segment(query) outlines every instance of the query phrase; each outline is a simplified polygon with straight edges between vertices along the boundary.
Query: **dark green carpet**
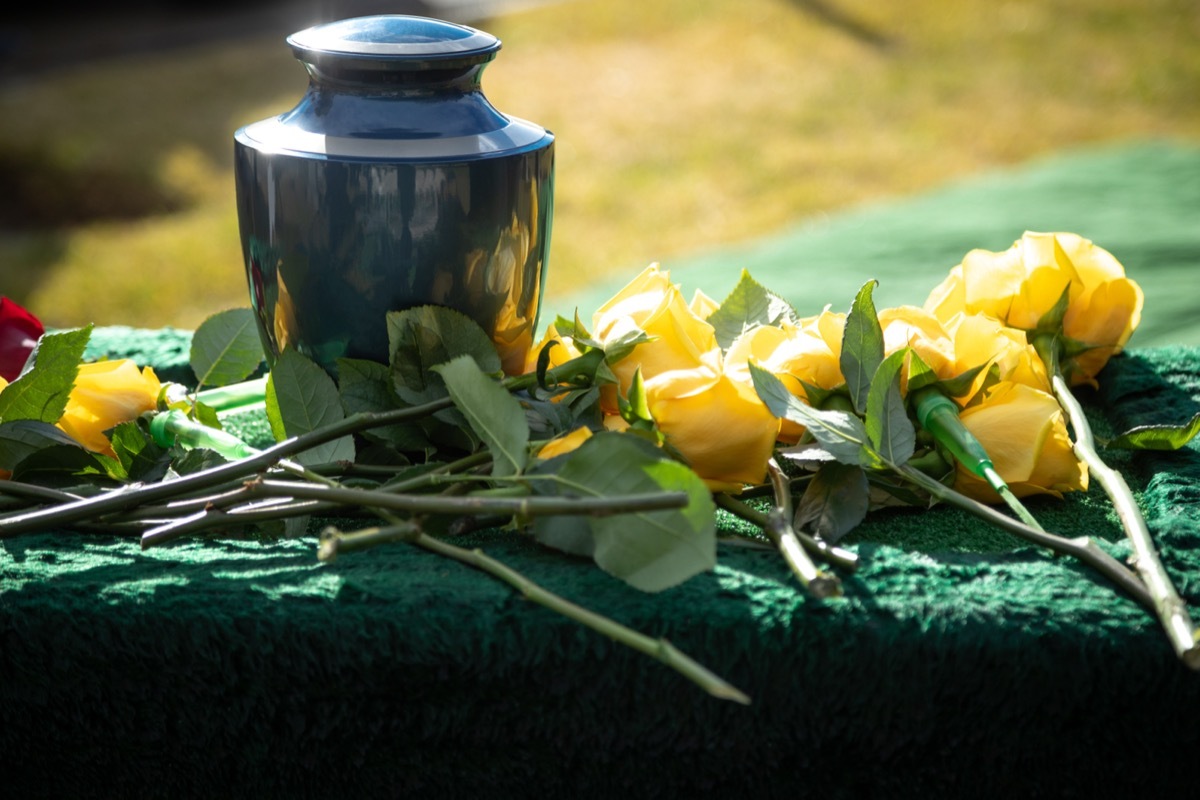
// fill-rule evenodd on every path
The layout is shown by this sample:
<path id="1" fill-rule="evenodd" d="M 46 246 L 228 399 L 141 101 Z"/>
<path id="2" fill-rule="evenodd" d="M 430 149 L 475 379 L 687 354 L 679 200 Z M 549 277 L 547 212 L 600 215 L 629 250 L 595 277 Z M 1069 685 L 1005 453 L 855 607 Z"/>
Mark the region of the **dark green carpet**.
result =
<path id="1" fill-rule="evenodd" d="M 924 195 L 878 203 L 803 224 L 770 237 L 695 256 L 661 261 L 689 296 L 698 287 L 719 300 L 733 288 L 743 267 L 763 284 L 785 296 L 805 315 L 817 313 L 827 304 L 844 311 L 863 282 L 873 277 L 881 281 L 875 293 L 876 305 L 922 304 L 928 293 L 971 248 L 1006 250 L 1025 230 L 1077 232 L 1113 253 L 1147 294 L 1143 322 L 1130 345 L 1200 344 L 1200 303 L 1195 288 L 1200 272 L 1200 146 L 1155 142 L 1112 146 L 1046 159 L 1010 170 L 968 179 Z M 628 280 L 625 275 L 563 300 L 552 312 L 569 315 L 577 305 L 584 319 Z"/>
<path id="2" fill-rule="evenodd" d="M 880 513 L 849 541 L 864 561 L 842 600 L 819 602 L 803 594 L 775 554 L 722 545 L 718 569 L 657 596 L 640 594 L 589 566 L 496 531 L 477 535 L 471 541 L 549 588 L 649 633 L 666 636 L 754 697 L 749 709 L 710 699 L 668 670 L 530 604 L 480 574 L 401 544 L 319 564 L 313 538 L 285 541 L 195 540 L 142 553 L 135 542 L 61 531 L 0 542 L 0 759 L 7 791 L 14 797 L 206 796 L 315 797 L 705 796 L 719 791 L 732 797 L 1110 796 L 1189 787 L 1200 701 L 1200 677 L 1177 663 L 1154 619 L 1082 568 L 1022 545 L 951 510 Z M 1184 597 L 1200 602 L 1200 454 L 1194 446 L 1177 454 L 1144 454 L 1121 460 Z M 1117 359 L 1101 377 L 1102 392 L 1086 396 L 1100 429 L 1189 416 L 1200 407 L 1200 349 L 1176 347 L 1137 351 Z M 1096 535 L 1121 556 L 1128 551 L 1102 497 L 1093 494 L 1033 504 L 1048 528 Z M 262 434 L 261 421 L 250 418 L 241 429 Z"/>

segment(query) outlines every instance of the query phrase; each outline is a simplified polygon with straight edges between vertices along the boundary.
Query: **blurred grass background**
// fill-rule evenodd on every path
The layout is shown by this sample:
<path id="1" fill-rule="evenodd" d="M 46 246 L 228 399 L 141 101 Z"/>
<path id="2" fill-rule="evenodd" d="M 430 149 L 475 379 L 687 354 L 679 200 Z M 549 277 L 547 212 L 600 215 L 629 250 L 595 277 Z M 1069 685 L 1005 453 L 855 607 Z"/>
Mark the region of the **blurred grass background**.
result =
<path id="1" fill-rule="evenodd" d="M 1088 145 L 1153 137 L 1200 143 L 1200 5 L 1193 0 L 918 0 L 884 4 L 868 0 L 565 0 L 470 21 L 502 38 L 505 47 L 485 75 L 484 91 L 502 112 L 536 121 L 557 134 L 558 173 L 547 307 L 585 285 L 665 260 L 764 235 L 806 218 L 934 188 L 948 180 Z M 55 326 L 86 324 L 190 328 L 220 309 L 248 304 L 234 206 L 232 135 L 238 126 L 290 110 L 304 91 L 307 76 L 282 40 L 288 31 L 97 61 L 0 84 L 0 289 Z"/>

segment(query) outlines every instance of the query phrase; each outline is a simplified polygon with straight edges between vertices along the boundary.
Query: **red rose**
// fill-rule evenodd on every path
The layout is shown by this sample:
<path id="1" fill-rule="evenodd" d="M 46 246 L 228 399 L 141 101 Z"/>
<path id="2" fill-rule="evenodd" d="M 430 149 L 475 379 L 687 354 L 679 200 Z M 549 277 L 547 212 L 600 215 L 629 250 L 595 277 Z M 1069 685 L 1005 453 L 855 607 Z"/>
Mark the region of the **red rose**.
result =
<path id="1" fill-rule="evenodd" d="M 38 339 L 45 332 L 41 322 L 23 307 L 6 297 L 0 297 L 0 376 L 7 381 L 12 381 L 19 375 Z"/>

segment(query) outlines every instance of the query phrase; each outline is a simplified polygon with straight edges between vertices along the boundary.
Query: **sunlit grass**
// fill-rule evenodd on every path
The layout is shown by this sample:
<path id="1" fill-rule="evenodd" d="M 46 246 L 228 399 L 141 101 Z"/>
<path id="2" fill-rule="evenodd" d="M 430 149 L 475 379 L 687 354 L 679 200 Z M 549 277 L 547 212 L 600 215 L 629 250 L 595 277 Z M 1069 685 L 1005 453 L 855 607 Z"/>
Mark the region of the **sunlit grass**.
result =
<path id="1" fill-rule="evenodd" d="M 505 47 L 485 76 L 485 91 L 500 110 L 544 124 L 557 135 L 558 175 L 548 303 L 590 280 L 778 229 L 808 216 L 935 186 L 949 179 L 1100 141 L 1164 136 L 1200 141 L 1200 12 L 1191 0 L 1097 0 L 1070 2 L 790 0 L 573 0 L 506 15 L 482 25 L 502 38 Z M 189 201 L 187 210 L 131 222 L 101 222 L 64 232 L 0 236 L 0 286 L 16 286 L 35 311 L 57 324 L 194 325 L 217 309 L 247 303 L 233 202 L 230 137 L 237 126 L 289 109 L 302 93 L 306 77 L 278 36 L 162 57 L 131 59 L 0 90 L 0 146 L 35 146 L 64 165 L 116 166 L 144 175 Z"/>

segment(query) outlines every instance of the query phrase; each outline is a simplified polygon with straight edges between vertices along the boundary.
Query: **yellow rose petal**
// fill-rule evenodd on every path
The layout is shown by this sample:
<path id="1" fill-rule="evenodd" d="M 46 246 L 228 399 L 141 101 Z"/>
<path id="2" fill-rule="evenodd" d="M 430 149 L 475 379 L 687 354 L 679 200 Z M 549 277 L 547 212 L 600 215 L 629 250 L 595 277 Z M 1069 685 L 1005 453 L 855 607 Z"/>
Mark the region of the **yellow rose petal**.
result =
<path id="1" fill-rule="evenodd" d="M 104 432 L 122 422 L 135 420 L 141 413 L 155 409 L 161 385 L 150 366 L 139 371 L 134 361 L 125 359 L 85 364 L 81 365 L 65 409 L 58 423 L 58 427 L 89 450 L 114 455 L 111 446 Z"/>
<path id="2" fill-rule="evenodd" d="M 584 442 L 592 436 L 592 432 L 587 426 L 582 426 L 569 433 L 555 438 L 539 449 L 537 456 L 545 460 L 574 451 Z"/>

